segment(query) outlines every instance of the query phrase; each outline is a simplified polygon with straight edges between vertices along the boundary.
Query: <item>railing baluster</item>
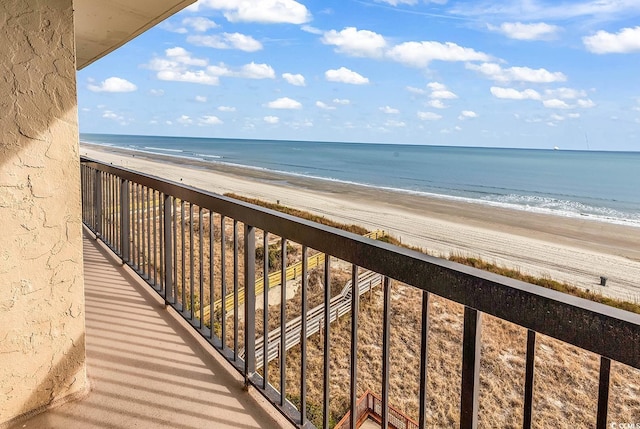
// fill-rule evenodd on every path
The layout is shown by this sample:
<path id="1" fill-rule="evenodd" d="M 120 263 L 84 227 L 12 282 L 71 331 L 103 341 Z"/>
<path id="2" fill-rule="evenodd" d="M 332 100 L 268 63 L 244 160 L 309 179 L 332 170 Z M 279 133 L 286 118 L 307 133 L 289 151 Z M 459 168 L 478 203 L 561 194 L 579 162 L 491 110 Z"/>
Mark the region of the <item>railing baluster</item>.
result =
<path id="1" fill-rule="evenodd" d="M 429 314 L 429 293 L 423 290 L 422 295 L 421 333 L 420 371 L 420 384 L 419 415 L 419 427 L 422 429 L 426 428 L 427 393 L 428 352 L 429 330 L 428 316 Z"/>
<path id="2" fill-rule="evenodd" d="M 465 306 L 464 313 L 462 368 L 461 403 L 461 408 L 460 429 L 473 429 L 477 428 L 478 418 L 478 399 L 480 358 L 481 342 L 481 313 L 472 308 Z"/>
<path id="3" fill-rule="evenodd" d="M 234 344 L 234 361 L 237 360 L 239 349 L 238 351 L 239 330 L 239 316 L 238 312 L 239 302 L 239 274 L 238 237 L 238 222 L 234 218 L 233 225 L 233 296 L 234 310 L 233 314 Z"/>
<path id="4" fill-rule="evenodd" d="M 185 226 L 186 221 L 185 216 L 185 201 L 182 199 L 180 203 L 181 207 L 181 281 L 180 285 L 181 293 L 181 305 L 180 310 L 184 312 L 185 311 L 186 293 L 185 282 L 186 284 L 186 258 L 185 239 Z"/>
<path id="5" fill-rule="evenodd" d="M 140 263 L 138 268 L 143 279 L 146 277 L 145 269 L 146 265 L 146 260 L 145 262 L 146 254 L 145 246 L 146 240 L 145 215 L 144 205 L 145 197 L 145 187 L 142 185 L 140 185 L 139 214 L 139 218 L 140 244 L 140 255 L 141 253 Z"/>
<path id="6" fill-rule="evenodd" d="M 389 427 L 389 373 L 390 369 L 389 362 L 390 334 L 390 296 L 391 292 L 390 287 L 390 279 L 385 276 L 383 282 L 383 318 L 382 371 L 382 427 L 385 428 Z"/>
<path id="7" fill-rule="evenodd" d="M 220 217 L 221 229 L 221 319 L 221 342 L 223 351 L 226 346 L 226 301 L 227 297 L 226 278 L 226 239 L 225 220 L 225 216 L 221 215 Z"/>
<path id="8" fill-rule="evenodd" d="M 600 361 L 599 384 L 598 395 L 597 418 L 596 429 L 604 429 L 607 427 L 608 407 L 610 376 L 611 359 L 601 356 Z"/>
<path id="9" fill-rule="evenodd" d="M 255 278 L 255 228 L 245 223 L 244 226 L 244 286 L 245 290 L 244 305 L 244 316 L 245 334 L 244 338 L 245 358 L 244 376 L 245 378 L 245 387 L 249 386 L 251 377 L 255 371 L 256 358 L 255 357 L 255 301 L 256 303 Z"/>
<path id="10" fill-rule="evenodd" d="M 214 213 L 209 209 L 209 227 L 210 231 L 209 236 L 209 255 L 210 259 L 209 270 L 209 311 L 210 333 L 210 339 L 213 340 L 214 336 L 214 308 L 213 306 L 215 301 L 214 292 L 214 223 Z"/>
<path id="11" fill-rule="evenodd" d="M 304 425 L 307 418 L 306 415 L 306 394 L 307 388 L 306 384 L 307 362 L 307 294 L 308 282 L 307 273 L 308 269 L 307 252 L 307 247 L 303 245 L 302 248 L 302 262 L 301 305 L 301 335 L 300 339 L 301 355 L 301 362 L 300 375 L 301 379 L 300 392 L 300 411 L 301 415 L 300 420 L 300 425 Z"/>
<path id="12" fill-rule="evenodd" d="M 524 404 L 523 417 L 523 429 L 530 429 L 532 424 L 532 414 L 534 382 L 535 360 L 536 338 L 536 332 L 532 330 L 528 330 L 527 335 L 526 363 L 525 368 Z"/>
<path id="13" fill-rule="evenodd" d="M 152 263 L 151 252 L 151 233 L 152 229 L 150 224 L 151 220 L 151 215 L 150 196 L 151 190 L 148 186 L 146 189 L 146 209 L 147 231 L 147 265 L 146 263 L 147 271 L 147 278 L 150 283 L 152 278 L 151 273 L 151 267 Z"/>
<path id="14" fill-rule="evenodd" d="M 330 345 L 330 323 L 331 313 L 330 302 L 331 298 L 330 275 L 330 255 L 325 253 L 324 274 L 324 320 L 323 369 L 323 429 L 329 429 L 330 411 L 329 405 L 330 397 L 330 359 L 329 355 Z"/>
<path id="15" fill-rule="evenodd" d="M 174 197 L 172 197 L 172 217 L 171 224 L 172 222 L 173 245 L 172 247 L 166 247 L 167 251 L 173 251 L 173 291 L 172 296 L 174 305 L 177 304 L 178 298 L 178 244 L 177 212 L 177 199 Z"/>
<path id="16" fill-rule="evenodd" d="M 158 286 L 158 281 L 157 276 L 158 272 L 157 257 L 158 249 L 157 245 L 158 223 L 158 216 L 157 218 L 159 201 L 157 195 L 157 191 L 153 189 L 153 253 L 153 282 L 154 286 Z"/>
<path id="17" fill-rule="evenodd" d="M 204 325 L 204 261 L 203 224 L 203 211 L 202 207 L 199 207 L 199 273 L 199 327 L 202 329 Z"/>
<path id="18" fill-rule="evenodd" d="M 102 229 L 102 182 L 101 178 L 102 178 L 100 170 L 95 170 L 95 195 L 94 197 L 96 202 L 95 206 L 96 210 L 95 209 L 94 230 L 97 239 L 101 235 Z"/>
<path id="19" fill-rule="evenodd" d="M 263 287 L 264 285 L 263 294 L 264 301 L 263 308 L 263 362 L 262 366 L 263 372 L 263 389 L 266 389 L 268 384 L 268 361 L 269 340 L 268 336 L 269 330 L 269 320 L 268 316 L 269 308 L 269 253 L 268 232 L 263 230 Z"/>
<path id="20" fill-rule="evenodd" d="M 358 268 L 354 263 L 352 266 L 352 274 L 351 278 L 352 284 L 351 321 L 351 346 L 350 391 L 351 416 L 350 423 L 350 429 L 356 429 L 357 417 L 357 411 L 356 407 L 357 403 L 357 347 L 358 337 L 357 333 L 359 304 L 359 284 Z"/>
<path id="21" fill-rule="evenodd" d="M 193 321 L 194 317 L 194 309 L 195 299 L 194 295 L 195 269 L 194 246 L 193 203 L 189 203 L 189 268 L 190 272 L 189 285 L 190 290 L 189 303 L 190 307 L 189 308 L 190 320 Z"/>
<path id="22" fill-rule="evenodd" d="M 281 324 L 280 329 L 280 354 L 279 358 L 280 368 L 280 405 L 284 405 L 286 398 L 286 337 L 285 333 L 286 329 L 286 280 L 287 258 L 287 240 L 283 237 L 281 237 L 281 298 L 280 302 L 281 306 L 280 311 L 280 320 Z"/>
<path id="23" fill-rule="evenodd" d="M 140 223 L 141 209 L 140 204 L 141 200 L 140 199 L 142 192 L 142 185 L 136 182 L 136 225 L 135 227 L 138 232 L 137 237 L 136 248 L 138 257 L 137 259 L 136 270 L 141 273 L 140 267 L 142 264 L 142 229 Z"/>
<path id="24" fill-rule="evenodd" d="M 163 262 L 164 260 L 164 237 L 165 231 L 164 224 L 165 220 L 164 213 L 165 208 L 164 197 L 162 193 L 159 190 L 157 194 L 159 208 L 158 213 L 160 217 L 157 221 L 159 229 L 159 274 L 160 286 L 163 293 L 163 298 L 165 298 L 165 304 L 167 301 L 168 289 L 165 281 L 166 277 L 165 267 Z"/>
<path id="25" fill-rule="evenodd" d="M 175 253 L 171 249 L 175 249 L 172 231 L 175 231 L 175 220 L 172 214 L 172 206 L 175 210 L 175 200 L 176 199 L 165 193 L 164 198 L 164 253 L 165 259 L 164 263 L 165 271 L 165 305 L 167 305 L 171 302 L 175 303 L 175 295 L 170 298 L 174 298 L 170 300 L 168 296 L 173 289 L 174 285 L 175 277 L 173 277 L 173 268 L 175 261 Z"/>
<path id="26" fill-rule="evenodd" d="M 129 245 L 130 233 L 130 226 L 129 222 L 130 216 L 129 200 L 130 196 L 129 187 L 129 180 L 123 180 L 121 184 L 121 208 L 120 212 L 121 220 L 121 238 L 122 260 L 123 264 L 130 261 Z"/>

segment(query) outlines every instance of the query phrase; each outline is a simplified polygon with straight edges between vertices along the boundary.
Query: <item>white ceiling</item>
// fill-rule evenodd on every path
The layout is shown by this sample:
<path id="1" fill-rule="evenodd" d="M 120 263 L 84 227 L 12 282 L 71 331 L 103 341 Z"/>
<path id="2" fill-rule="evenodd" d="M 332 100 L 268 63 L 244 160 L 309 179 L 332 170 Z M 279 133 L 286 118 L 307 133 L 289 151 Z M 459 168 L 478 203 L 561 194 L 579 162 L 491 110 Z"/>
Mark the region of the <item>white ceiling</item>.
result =
<path id="1" fill-rule="evenodd" d="M 194 0 L 74 0 L 74 10 L 76 53 L 76 68 L 79 70 L 116 49 L 150 28 L 194 2 Z"/>

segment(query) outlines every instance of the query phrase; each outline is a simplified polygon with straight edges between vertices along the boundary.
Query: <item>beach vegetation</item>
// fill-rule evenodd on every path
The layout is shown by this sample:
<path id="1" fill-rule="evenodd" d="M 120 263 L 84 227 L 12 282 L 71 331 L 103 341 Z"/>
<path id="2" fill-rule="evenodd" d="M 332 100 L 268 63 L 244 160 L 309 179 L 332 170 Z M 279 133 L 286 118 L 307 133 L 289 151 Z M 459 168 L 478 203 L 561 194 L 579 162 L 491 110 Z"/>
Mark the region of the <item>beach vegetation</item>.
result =
<path id="1" fill-rule="evenodd" d="M 545 277 L 539 277 L 523 273 L 516 269 L 501 266 L 486 261 L 478 257 L 473 257 L 456 254 L 441 257 L 448 260 L 514 279 L 554 290 L 635 313 L 640 314 L 640 303 L 608 297 L 596 292 L 571 285 L 565 282 L 561 282 Z M 245 197 L 229 192 L 226 196 L 260 206 L 343 230 L 361 235 L 367 235 L 370 231 L 363 227 L 357 225 L 340 223 L 306 211 L 292 208 L 278 204 L 266 202 L 259 199 Z M 376 239 L 377 240 L 427 254 L 430 254 L 426 249 L 416 246 L 407 245 L 398 238 L 386 233 Z"/>

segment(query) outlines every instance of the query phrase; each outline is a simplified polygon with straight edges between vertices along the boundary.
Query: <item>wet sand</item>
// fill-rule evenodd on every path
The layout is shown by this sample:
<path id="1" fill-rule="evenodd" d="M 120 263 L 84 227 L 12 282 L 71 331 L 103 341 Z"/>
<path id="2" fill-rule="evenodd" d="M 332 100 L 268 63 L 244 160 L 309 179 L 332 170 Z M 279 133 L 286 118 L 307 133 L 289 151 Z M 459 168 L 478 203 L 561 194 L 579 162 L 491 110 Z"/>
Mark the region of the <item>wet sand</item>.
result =
<path id="1" fill-rule="evenodd" d="M 640 301 L 640 228 L 605 223 L 591 220 L 534 213 L 446 199 L 408 194 L 362 186 L 275 173 L 262 170 L 145 153 L 81 143 L 81 155 L 221 194 L 230 192 L 302 209 L 342 222 L 358 224 L 368 228 L 389 231 L 405 243 L 422 247 L 434 255 L 462 254 L 476 257 L 538 276 L 545 276 L 610 296 L 633 301 Z M 608 277 L 607 287 L 599 286 L 600 275 Z"/>

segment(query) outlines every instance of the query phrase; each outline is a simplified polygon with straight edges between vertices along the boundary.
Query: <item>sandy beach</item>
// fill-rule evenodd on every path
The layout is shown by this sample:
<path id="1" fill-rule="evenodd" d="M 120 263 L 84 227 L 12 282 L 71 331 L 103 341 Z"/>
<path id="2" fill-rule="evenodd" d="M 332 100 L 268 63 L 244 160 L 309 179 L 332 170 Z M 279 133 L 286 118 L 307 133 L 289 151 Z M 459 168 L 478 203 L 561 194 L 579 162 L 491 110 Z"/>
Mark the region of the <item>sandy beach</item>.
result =
<path id="1" fill-rule="evenodd" d="M 611 224 L 590 220 L 533 213 L 445 199 L 424 197 L 368 187 L 273 173 L 267 171 L 131 151 L 82 143 L 80 152 L 83 156 L 186 184 L 220 194 L 231 192 L 309 211 L 342 222 L 359 224 L 367 228 L 389 231 L 405 243 L 422 247 L 436 255 L 461 254 L 476 257 L 530 274 L 548 277 L 609 296 L 636 302 L 640 301 L 640 228 Z M 599 286 L 600 276 L 608 277 L 607 287 Z"/>

